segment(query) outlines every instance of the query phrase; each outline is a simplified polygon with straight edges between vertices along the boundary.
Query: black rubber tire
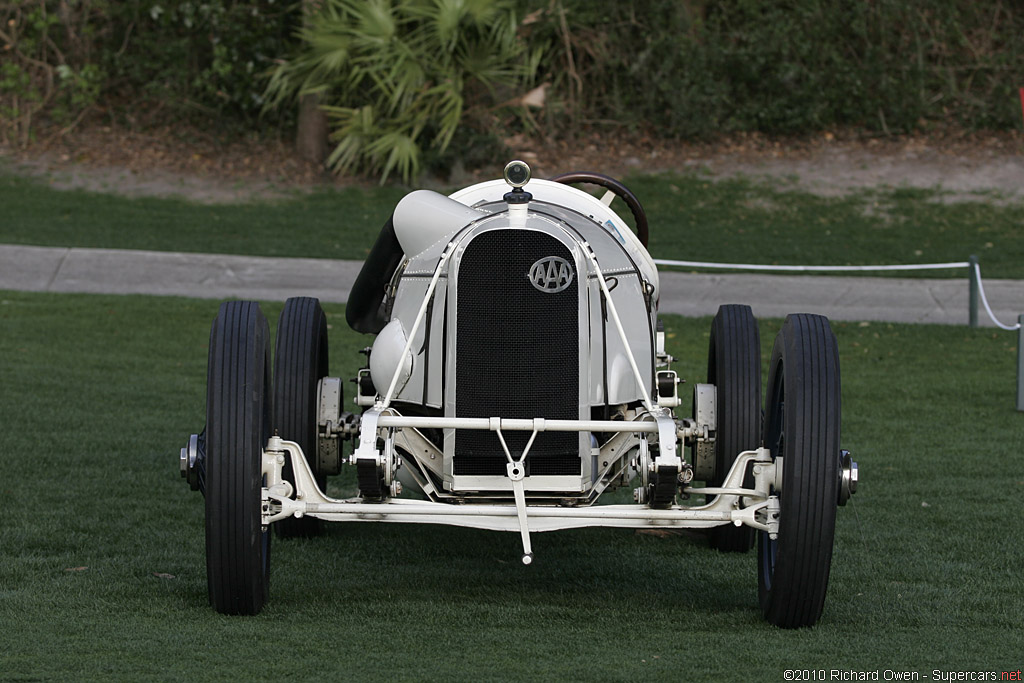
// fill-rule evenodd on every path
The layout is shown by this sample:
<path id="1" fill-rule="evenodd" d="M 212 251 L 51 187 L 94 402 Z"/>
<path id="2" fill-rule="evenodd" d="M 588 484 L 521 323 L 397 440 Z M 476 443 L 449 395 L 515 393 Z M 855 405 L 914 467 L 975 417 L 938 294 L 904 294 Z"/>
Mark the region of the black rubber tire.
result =
<path id="1" fill-rule="evenodd" d="M 715 476 L 707 485 L 720 487 L 740 452 L 757 448 L 761 441 L 761 374 L 760 337 L 757 322 L 749 305 L 721 305 L 712 323 L 708 359 L 708 383 L 716 385 L 716 415 L 717 423 Z M 710 545 L 718 550 L 733 552 L 747 552 L 754 546 L 755 530 L 746 526 L 737 527 L 730 525 L 710 529 Z M 753 487 L 752 475 L 748 474 L 744 485 Z"/>
<path id="2" fill-rule="evenodd" d="M 774 625 L 787 629 L 815 625 L 823 610 L 830 570 L 838 495 L 841 412 L 840 370 L 837 344 L 827 319 L 819 315 L 799 314 L 788 316 L 774 343 L 769 369 L 764 431 L 764 442 L 774 458 L 784 457 L 779 534 L 773 542 L 765 531 L 758 534 L 759 598 L 764 617 Z"/>
<path id="3" fill-rule="evenodd" d="M 287 300 L 279 318 L 274 361 L 274 398 L 273 427 L 283 439 L 298 443 L 305 455 L 319 487 L 324 490 L 326 486 L 326 475 L 319 472 L 317 454 L 318 445 L 317 428 L 317 392 L 319 379 L 328 375 L 328 341 L 326 317 L 317 298 L 295 297 Z M 312 517 L 297 518 L 292 517 L 274 523 L 278 536 L 283 538 L 315 536 L 320 530 L 320 520 Z M 293 469 L 289 459 L 283 469 L 283 478 L 294 484 Z"/>
<path id="4" fill-rule="evenodd" d="M 261 610 L 269 593 L 270 535 L 261 525 L 262 451 L 270 435 L 272 406 L 268 323 L 257 303 L 251 302 L 229 302 L 222 304 L 212 326 L 209 351 L 206 428 L 206 488 L 205 492 L 207 572 L 209 600 L 216 611 L 225 614 L 254 615 Z"/>

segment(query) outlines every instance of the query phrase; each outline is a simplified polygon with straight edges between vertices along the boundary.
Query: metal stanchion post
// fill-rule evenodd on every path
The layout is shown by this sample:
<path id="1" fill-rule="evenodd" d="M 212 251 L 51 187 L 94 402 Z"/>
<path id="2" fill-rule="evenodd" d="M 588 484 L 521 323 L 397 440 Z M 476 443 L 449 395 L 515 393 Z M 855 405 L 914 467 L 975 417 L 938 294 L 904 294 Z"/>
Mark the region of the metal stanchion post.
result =
<path id="1" fill-rule="evenodd" d="M 1024 314 L 1018 315 L 1018 324 L 1017 365 L 1017 383 L 1016 406 L 1017 410 L 1024 412 Z"/>
<path id="2" fill-rule="evenodd" d="M 979 326 L 978 319 L 978 301 L 979 297 L 978 274 L 977 266 L 978 260 L 976 255 L 969 256 L 969 324 L 971 328 L 976 328 Z"/>

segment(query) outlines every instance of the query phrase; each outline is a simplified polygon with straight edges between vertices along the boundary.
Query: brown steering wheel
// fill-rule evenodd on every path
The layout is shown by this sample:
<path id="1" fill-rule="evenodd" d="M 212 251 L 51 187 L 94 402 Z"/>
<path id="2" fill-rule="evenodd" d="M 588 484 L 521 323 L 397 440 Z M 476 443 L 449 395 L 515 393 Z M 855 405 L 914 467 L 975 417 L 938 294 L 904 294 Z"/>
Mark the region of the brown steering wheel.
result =
<path id="1" fill-rule="evenodd" d="M 552 181 L 564 184 L 585 183 L 596 185 L 609 190 L 619 197 L 623 199 L 635 220 L 637 237 L 642 245 L 646 248 L 648 243 L 648 222 L 644 209 L 635 195 L 624 185 L 620 181 L 602 174 L 584 171 L 562 173 L 548 179 Z"/>

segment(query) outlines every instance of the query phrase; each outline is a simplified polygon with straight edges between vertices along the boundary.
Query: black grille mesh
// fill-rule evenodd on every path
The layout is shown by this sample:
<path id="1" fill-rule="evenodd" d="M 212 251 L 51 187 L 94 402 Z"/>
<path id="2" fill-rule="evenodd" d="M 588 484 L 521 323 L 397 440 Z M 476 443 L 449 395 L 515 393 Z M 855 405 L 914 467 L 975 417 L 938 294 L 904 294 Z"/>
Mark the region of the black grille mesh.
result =
<path id="1" fill-rule="evenodd" d="M 572 254 L 562 243 L 548 234 L 522 230 L 492 230 L 477 236 L 465 249 L 458 272 L 456 383 L 456 414 L 460 417 L 485 417 L 567 419 L 579 419 L 578 279 Z M 505 475 L 506 460 L 496 433 L 477 430 L 456 430 L 453 470 L 456 475 Z M 547 432 L 538 434 L 526 460 L 527 475 L 580 475 L 579 435 L 575 432 Z M 555 293 L 538 291 L 527 277 L 534 263 L 548 256 L 559 256 L 572 264 L 573 280 L 568 289 Z M 514 458 L 519 456 L 530 437 L 530 432 L 504 432 L 504 437 Z"/>

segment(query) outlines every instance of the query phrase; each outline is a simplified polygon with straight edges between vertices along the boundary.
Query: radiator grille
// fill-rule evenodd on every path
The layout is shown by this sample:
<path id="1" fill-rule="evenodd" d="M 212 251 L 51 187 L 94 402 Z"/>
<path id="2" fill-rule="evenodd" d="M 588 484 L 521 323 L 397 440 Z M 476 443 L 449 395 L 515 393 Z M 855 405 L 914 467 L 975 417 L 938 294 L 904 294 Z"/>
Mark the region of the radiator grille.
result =
<path id="1" fill-rule="evenodd" d="M 481 233 L 466 247 L 458 271 L 458 287 L 456 355 L 456 414 L 460 417 L 488 417 L 564 419 L 579 419 L 579 284 L 574 261 L 567 247 L 549 234 L 522 230 L 496 230 Z M 456 430 L 453 469 L 455 475 L 505 475 L 506 459 L 496 433 L 476 430 Z M 538 434 L 526 460 L 527 475 L 580 475 L 581 469 L 578 432 L 547 432 Z M 528 275 L 536 262 L 552 255 L 567 260 L 573 272 L 572 283 L 561 292 L 545 292 L 535 288 Z M 519 456 L 530 437 L 530 432 L 505 432 L 504 437 L 514 458 Z"/>

